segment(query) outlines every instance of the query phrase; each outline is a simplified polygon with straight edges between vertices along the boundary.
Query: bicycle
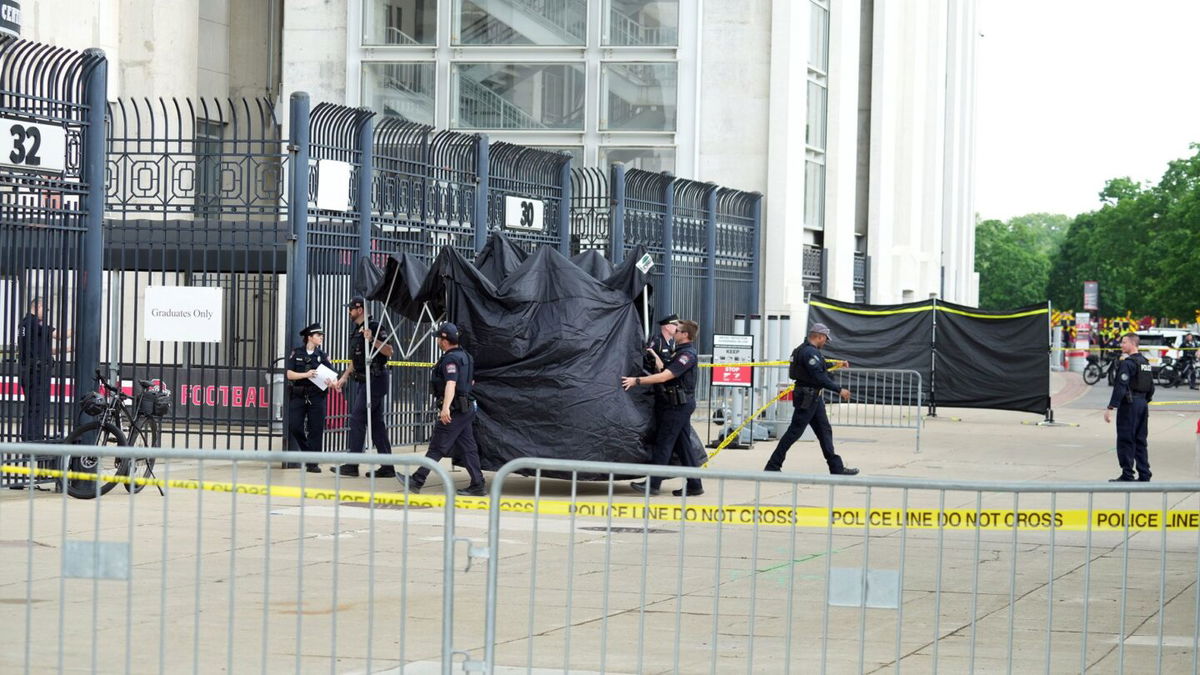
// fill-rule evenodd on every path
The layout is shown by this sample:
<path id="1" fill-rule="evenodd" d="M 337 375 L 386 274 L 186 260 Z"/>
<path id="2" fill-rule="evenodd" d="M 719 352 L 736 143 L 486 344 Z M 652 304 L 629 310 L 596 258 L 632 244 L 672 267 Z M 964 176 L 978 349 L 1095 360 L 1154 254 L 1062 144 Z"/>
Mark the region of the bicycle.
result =
<path id="1" fill-rule="evenodd" d="M 130 396 L 108 382 L 98 369 L 95 377 L 106 393 L 90 392 L 80 400 L 82 411 L 95 419 L 75 427 L 64 442 L 70 445 L 88 445 L 106 447 L 159 447 L 161 440 L 161 420 L 170 410 L 170 392 L 160 381 L 138 380 L 140 391 L 137 396 Z M 89 499 L 106 494 L 122 481 L 129 492 L 138 493 L 146 486 L 136 480 L 153 478 L 154 459 L 114 456 L 71 456 L 69 471 L 97 474 L 95 479 L 73 479 L 66 481 L 68 494 L 79 499 Z M 125 481 L 112 480 L 119 477 L 129 478 Z"/>
<path id="2" fill-rule="evenodd" d="M 1094 385 L 1103 377 L 1107 377 L 1109 385 L 1114 384 L 1115 372 L 1115 364 L 1119 361 L 1115 358 L 1109 358 L 1106 354 L 1103 361 L 1095 355 L 1089 355 L 1087 358 L 1087 364 L 1083 372 L 1083 379 L 1087 385 Z"/>

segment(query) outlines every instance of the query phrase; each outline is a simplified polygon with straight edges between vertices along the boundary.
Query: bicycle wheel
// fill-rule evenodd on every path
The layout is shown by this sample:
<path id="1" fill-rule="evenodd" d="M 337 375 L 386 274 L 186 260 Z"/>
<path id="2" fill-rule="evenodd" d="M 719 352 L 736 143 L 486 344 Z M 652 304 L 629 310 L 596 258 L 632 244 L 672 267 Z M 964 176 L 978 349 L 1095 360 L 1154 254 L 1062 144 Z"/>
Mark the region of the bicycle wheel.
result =
<path id="1" fill-rule="evenodd" d="M 1180 383 L 1181 379 L 1180 375 L 1174 366 L 1163 366 L 1158 372 L 1157 379 L 1162 386 L 1168 388 L 1173 387 Z"/>
<path id="2" fill-rule="evenodd" d="M 106 456 L 81 454 L 70 457 L 69 470 L 73 472 L 95 474 L 97 478 L 66 479 L 67 491 L 70 496 L 81 499 L 90 499 L 109 493 L 118 483 L 102 479 L 111 477 L 122 476 L 127 469 L 120 458 L 112 454 Z M 88 446 L 111 449 L 128 446 L 127 438 L 121 430 L 112 424 L 95 422 L 91 422 L 75 428 L 65 441 L 67 445 Z M 80 452 L 87 452 L 82 446 Z"/>
<path id="3" fill-rule="evenodd" d="M 152 417 L 143 416 L 138 418 L 130 433 L 130 446 L 141 448 L 152 448 L 161 446 L 160 428 L 156 419 Z M 133 481 L 140 479 L 147 479 L 152 478 L 155 459 L 151 458 L 123 458 L 119 461 L 124 463 L 122 475 L 126 475 Z M 136 494 L 145 488 L 145 484 L 133 482 L 125 483 L 126 490 Z"/>
<path id="4" fill-rule="evenodd" d="M 1099 381 L 1101 377 L 1101 370 L 1099 365 L 1095 363 L 1088 363 L 1083 372 L 1083 379 L 1086 384 L 1093 385 Z"/>

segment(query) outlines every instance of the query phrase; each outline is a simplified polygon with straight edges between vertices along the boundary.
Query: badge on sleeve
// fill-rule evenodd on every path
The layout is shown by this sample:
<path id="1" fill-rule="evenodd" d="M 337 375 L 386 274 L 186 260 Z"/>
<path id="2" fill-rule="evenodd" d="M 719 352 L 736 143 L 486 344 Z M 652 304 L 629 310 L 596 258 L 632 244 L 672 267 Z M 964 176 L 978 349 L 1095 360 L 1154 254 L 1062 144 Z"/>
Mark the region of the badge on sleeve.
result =
<path id="1" fill-rule="evenodd" d="M 682 354 L 679 358 L 679 362 L 683 365 L 687 365 L 690 360 L 690 356 L 687 354 Z"/>
<path id="2" fill-rule="evenodd" d="M 1129 377 L 1128 373 L 1123 373 L 1122 372 L 1121 377 L 1122 382 L 1128 382 L 1129 378 Z"/>
<path id="3" fill-rule="evenodd" d="M 817 366 L 819 363 L 819 359 L 815 356 L 811 356 L 808 362 L 809 364 L 813 366 Z"/>
<path id="4" fill-rule="evenodd" d="M 453 375 L 457 373 L 457 366 L 453 363 L 449 363 L 446 367 L 446 371 L 448 375 Z"/>

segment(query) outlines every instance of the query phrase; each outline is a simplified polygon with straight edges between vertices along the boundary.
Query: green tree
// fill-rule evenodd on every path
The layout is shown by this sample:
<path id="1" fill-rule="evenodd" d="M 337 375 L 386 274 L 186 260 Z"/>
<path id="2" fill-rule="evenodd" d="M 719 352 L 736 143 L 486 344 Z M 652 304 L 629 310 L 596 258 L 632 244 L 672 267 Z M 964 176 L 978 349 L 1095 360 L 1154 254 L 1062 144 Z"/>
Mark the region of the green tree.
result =
<path id="1" fill-rule="evenodd" d="M 975 268 L 980 276 L 980 307 L 988 309 L 1003 309 L 1044 302 L 1049 272 L 1050 251 L 1057 249 L 1052 231 L 1045 226 L 1046 219 L 1037 217 L 1050 214 L 1033 214 L 1012 219 L 1006 223 L 996 220 L 986 220 L 977 224 L 975 234 Z"/>

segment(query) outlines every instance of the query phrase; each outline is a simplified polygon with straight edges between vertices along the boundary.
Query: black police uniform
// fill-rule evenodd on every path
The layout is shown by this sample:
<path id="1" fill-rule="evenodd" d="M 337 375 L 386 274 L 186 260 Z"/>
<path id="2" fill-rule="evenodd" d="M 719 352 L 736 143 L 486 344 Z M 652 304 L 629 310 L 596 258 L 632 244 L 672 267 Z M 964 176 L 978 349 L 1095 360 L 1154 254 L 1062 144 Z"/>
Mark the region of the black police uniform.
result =
<path id="1" fill-rule="evenodd" d="M 655 354 L 659 357 L 664 365 L 670 360 L 676 348 L 674 340 L 665 338 L 660 332 L 651 337 L 646 348 L 653 350 Z M 648 373 L 652 374 L 657 371 L 651 366 L 656 366 L 652 357 L 647 353 L 646 358 L 645 369 Z"/>
<path id="2" fill-rule="evenodd" d="M 50 406 L 49 397 L 51 374 L 53 365 L 52 342 L 54 329 L 43 322 L 32 312 L 21 320 L 18 330 L 18 346 L 19 378 L 24 397 L 22 440 L 27 442 L 45 440 L 45 417 Z"/>
<path id="3" fill-rule="evenodd" d="M 663 385 L 661 394 L 656 396 L 655 411 L 656 422 L 654 451 L 652 462 L 659 465 L 669 465 L 673 452 L 677 455 L 682 466 L 697 467 L 689 443 L 688 426 L 696 407 L 695 394 L 696 390 L 698 355 L 691 342 L 676 347 L 674 354 L 665 364 L 665 368 L 675 376 Z M 702 493 L 702 481 L 697 478 L 688 478 L 686 488 L 689 495 Z M 658 491 L 663 477 L 650 477 L 650 491 Z"/>
<path id="4" fill-rule="evenodd" d="M 1189 387 L 1194 389 L 1197 388 L 1197 370 L 1196 366 L 1197 354 L 1197 343 L 1194 339 L 1190 341 L 1185 339 L 1181 345 L 1181 352 L 1179 360 L 1181 369 L 1185 367 L 1190 362 L 1193 366 L 1189 372 Z"/>
<path id="5" fill-rule="evenodd" d="M 327 404 L 326 399 L 327 391 L 322 389 L 312 380 L 307 378 L 300 380 L 289 380 L 288 426 L 291 449 L 307 452 L 321 452 L 323 432 L 325 428 Z M 333 371 L 333 365 L 320 347 L 309 353 L 304 345 L 294 349 L 287 358 L 287 370 L 299 373 L 306 373 L 322 364 Z M 316 468 L 316 464 L 310 462 L 307 466 L 311 470 Z"/>
<path id="6" fill-rule="evenodd" d="M 798 376 L 793 393 L 794 412 L 789 426 L 779 441 L 763 471 L 780 471 L 791 445 L 800 438 L 806 427 L 810 425 L 815 433 L 831 474 L 841 474 L 845 467 L 842 459 L 834 450 L 832 430 L 821 394 L 823 388 L 837 393 L 841 390 L 828 375 L 825 359 L 818 348 L 806 340 L 797 351 L 794 357 L 800 367 L 793 369 Z"/>
<path id="7" fill-rule="evenodd" d="M 1152 475 L 1149 467 L 1147 442 L 1148 428 L 1148 402 L 1152 400 L 1154 392 L 1153 378 L 1150 364 L 1144 355 L 1137 353 L 1124 358 L 1118 365 L 1112 395 L 1107 408 L 1116 409 L 1117 455 L 1122 473 L 1118 480 L 1133 481 L 1135 467 L 1138 481 L 1149 481 Z"/>
<path id="8" fill-rule="evenodd" d="M 443 353 L 431 371 L 430 382 L 431 392 L 435 400 L 436 409 L 440 411 L 443 405 L 446 386 L 449 381 L 455 381 L 455 399 L 451 404 L 451 420 L 448 425 L 436 420 L 426 456 L 436 462 L 447 456 L 453 457 L 466 467 L 470 478 L 469 491 L 481 491 L 485 484 L 481 469 L 478 448 L 472 427 L 476 416 L 476 405 L 473 393 L 474 359 L 458 345 Z M 421 489 L 429 473 L 428 467 L 420 467 L 412 475 L 409 482 L 410 489 Z"/>
<path id="9" fill-rule="evenodd" d="M 386 342 L 391 338 L 380 326 L 378 320 L 356 325 L 350 336 L 349 353 L 353 368 L 349 383 L 350 426 L 348 432 L 348 452 L 361 454 L 364 450 L 367 421 L 367 377 L 370 376 L 371 437 L 377 454 L 392 454 L 384 419 L 383 403 L 389 392 L 389 379 L 386 365 L 387 357 L 380 352 L 371 359 L 369 373 L 366 362 L 366 346 L 363 335 L 363 325 L 368 325 L 375 340 Z M 380 477 L 394 476 L 394 468 L 389 465 L 382 465 L 375 474 Z M 339 472 L 344 475 L 358 475 L 358 465 L 343 465 Z"/>

